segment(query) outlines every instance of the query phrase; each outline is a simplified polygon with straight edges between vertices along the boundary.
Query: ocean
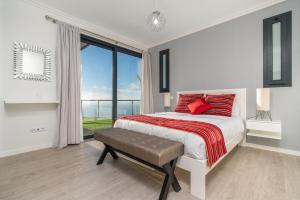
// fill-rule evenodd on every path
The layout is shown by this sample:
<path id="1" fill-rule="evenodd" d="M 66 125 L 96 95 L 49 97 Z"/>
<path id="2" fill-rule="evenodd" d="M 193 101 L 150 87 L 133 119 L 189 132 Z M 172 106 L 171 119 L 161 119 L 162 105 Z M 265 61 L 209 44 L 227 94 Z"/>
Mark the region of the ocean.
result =
<path id="1" fill-rule="evenodd" d="M 82 113 L 83 117 L 104 118 L 111 118 L 112 116 L 112 101 L 87 101 L 83 100 L 81 101 Z M 132 115 L 139 114 L 140 112 L 140 101 L 118 101 L 117 111 L 118 115 L 119 116 Z"/>

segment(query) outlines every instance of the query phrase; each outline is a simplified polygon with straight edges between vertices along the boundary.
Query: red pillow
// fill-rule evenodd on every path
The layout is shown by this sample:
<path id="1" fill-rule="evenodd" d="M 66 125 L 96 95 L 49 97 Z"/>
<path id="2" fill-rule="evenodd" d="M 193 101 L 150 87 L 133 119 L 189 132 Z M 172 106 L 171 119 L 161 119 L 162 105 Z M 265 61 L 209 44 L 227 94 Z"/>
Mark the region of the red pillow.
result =
<path id="1" fill-rule="evenodd" d="M 189 104 L 193 102 L 198 99 L 201 99 L 203 96 L 203 94 L 180 94 L 179 97 L 179 99 L 175 109 L 175 112 L 186 113 L 190 113 L 190 111 L 188 107 L 188 103 Z"/>
<path id="2" fill-rule="evenodd" d="M 200 98 L 202 99 L 197 99 L 197 100 L 189 104 L 188 103 L 188 107 L 191 113 L 194 115 L 200 114 L 210 109 L 212 107 L 207 104 L 206 103 L 204 98 Z"/>
<path id="3" fill-rule="evenodd" d="M 206 98 L 206 103 L 211 106 L 211 109 L 208 110 L 203 113 L 203 114 L 214 115 L 227 116 L 231 117 L 232 115 L 232 109 L 235 96 L 235 94 L 224 94 L 220 95 L 207 95 Z"/>

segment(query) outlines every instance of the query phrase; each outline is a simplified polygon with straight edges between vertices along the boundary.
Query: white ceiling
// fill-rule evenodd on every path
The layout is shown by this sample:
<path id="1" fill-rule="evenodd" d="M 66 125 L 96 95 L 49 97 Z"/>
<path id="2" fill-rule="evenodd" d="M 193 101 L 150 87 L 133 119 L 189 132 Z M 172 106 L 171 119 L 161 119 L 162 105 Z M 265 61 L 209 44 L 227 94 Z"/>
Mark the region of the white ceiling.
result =
<path id="1" fill-rule="evenodd" d="M 131 39 L 148 47 L 151 47 L 164 42 L 189 34 L 214 25 L 263 8 L 284 1 L 282 0 L 156 0 L 157 9 L 161 11 L 166 17 L 167 21 L 165 29 L 159 33 L 150 31 L 146 24 L 146 18 L 154 9 L 154 0 L 35 0 L 37 1 L 64 12 L 110 30 L 115 33 Z"/>

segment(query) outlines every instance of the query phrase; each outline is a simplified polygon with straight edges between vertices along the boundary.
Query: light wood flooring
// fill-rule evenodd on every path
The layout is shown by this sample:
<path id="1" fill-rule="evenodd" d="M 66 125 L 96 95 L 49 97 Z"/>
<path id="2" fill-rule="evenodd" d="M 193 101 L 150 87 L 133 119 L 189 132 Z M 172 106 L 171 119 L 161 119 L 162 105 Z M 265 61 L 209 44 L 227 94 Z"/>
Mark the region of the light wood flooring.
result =
<path id="1" fill-rule="evenodd" d="M 162 174 L 152 170 L 142 167 L 123 158 L 114 161 L 109 155 L 102 166 L 96 166 L 96 162 L 100 154 L 101 144 L 96 141 L 90 141 L 77 146 L 70 146 L 62 150 L 49 149 L 3 158 L 0 159 L 0 199 L 3 200 L 157 200 L 162 184 Z M 277 153 L 247 148 L 239 148 L 234 150 L 221 164 L 208 175 L 207 188 L 207 200 L 300 200 L 300 158 Z M 168 200 L 194 200 L 198 199 L 189 195 L 189 173 L 182 170 L 175 170 L 183 190 L 176 194 L 171 188 Z"/>

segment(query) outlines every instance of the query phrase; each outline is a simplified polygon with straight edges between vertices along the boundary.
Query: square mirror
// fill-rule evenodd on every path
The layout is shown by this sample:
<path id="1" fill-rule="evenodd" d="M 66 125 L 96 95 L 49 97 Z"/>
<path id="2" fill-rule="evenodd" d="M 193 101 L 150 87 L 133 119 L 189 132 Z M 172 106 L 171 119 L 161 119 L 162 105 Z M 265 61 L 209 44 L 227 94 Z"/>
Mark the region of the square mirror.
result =
<path id="1" fill-rule="evenodd" d="M 29 80 L 46 81 L 50 80 L 51 66 L 51 62 L 50 51 L 43 48 L 37 47 L 39 46 L 28 45 L 23 43 L 15 42 L 14 45 L 14 78 Z"/>

